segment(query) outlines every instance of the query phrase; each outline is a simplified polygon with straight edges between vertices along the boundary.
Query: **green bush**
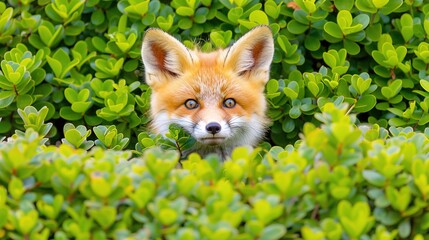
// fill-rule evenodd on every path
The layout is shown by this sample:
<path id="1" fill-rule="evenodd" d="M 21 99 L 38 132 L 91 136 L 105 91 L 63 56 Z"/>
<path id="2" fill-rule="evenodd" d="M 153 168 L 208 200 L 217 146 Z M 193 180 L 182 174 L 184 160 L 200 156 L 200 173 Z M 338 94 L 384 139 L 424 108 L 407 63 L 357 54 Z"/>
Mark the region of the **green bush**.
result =
<path id="1" fill-rule="evenodd" d="M 429 133 L 418 133 L 409 128 L 392 128 L 388 131 L 376 125 L 359 129 L 354 124 L 355 116 L 346 114 L 347 105 L 339 109 L 331 102 L 315 117 L 324 123 L 320 128 L 306 122 L 301 143 L 295 147 L 274 147 L 268 150 L 261 148 L 253 150 L 243 147 L 235 149 L 230 160 L 222 164 L 215 155 L 203 160 L 194 153 L 186 161 L 182 161 L 182 169 L 176 168 L 180 157 L 177 151 L 155 148 L 145 151 L 143 157 L 133 158 L 130 151 L 104 150 L 105 144 L 87 151 L 78 149 L 66 142 L 57 147 L 42 145 L 43 138 L 32 128 L 21 135 L 17 135 L 0 145 L 0 238 L 15 239 L 278 239 L 300 238 L 310 240 L 319 239 L 423 239 L 429 228 L 428 198 L 429 192 L 429 167 L 428 163 Z M 80 136 L 88 134 L 86 130 L 69 126 L 68 131 L 74 131 Z M 107 132 L 113 129 L 103 128 L 96 131 Z"/>
<path id="2" fill-rule="evenodd" d="M 13 239 L 146 239 L 397 239 L 428 239 L 425 235 L 429 227 L 428 203 L 428 165 L 429 81 L 429 2 L 421 0 L 266 0 L 175 0 L 171 1 L 145 0 L 9 0 L 0 3 L 0 238 Z M 273 121 L 267 140 L 254 150 L 238 147 L 229 161 L 221 164 L 214 155 L 203 160 L 194 154 L 181 163 L 184 169 L 177 169 L 180 153 L 196 142 L 187 133 L 172 124 L 166 138 L 152 134 L 147 130 L 150 90 L 143 81 L 140 47 L 144 31 L 150 27 L 157 27 L 172 34 L 191 48 L 197 45 L 205 51 L 229 45 L 250 29 L 261 24 L 269 25 L 273 32 L 276 46 L 270 80 L 266 86 L 266 95 L 269 106 L 268 115 Z"/>
<path id="3" fill-rule="evenodd" d="M 305 122 L 319 123 L 314 116 L 329 102 L 350 104 L 350 113 L 356 113 L 360 122 L 376 123 L 384 127 L 401 127 L 410 126 L 421 131 L 429 121 L 429 88 L 428 65 L 429 4 L 424 1 L 340 0 L 333 1 L 273 0 L 266 1 L 248 0 L 233 1 L 217 0 L 133 1 L 129 0 L 115 1 L 54 0 L 22 1 L 10 0 L 6 3 L 0 3 L 0 58 L 1 64 L 0 87 L 0 135 L 9 137 L 17 130 L 25 130 L 17 110 L 30 105 L 40 110 L 43 105 L 49 108 L 45 120 L 53 123 L 48 143 L 55 144 L 64 136 L 63 127 L 66 123 L 85 126 L 89 131 L 100 125 L 106 126 L 115 125 L 118 133 L 129 139 L 121 148 L 131 149 L 148 144 L 147 129 L 150 90 L 142 83 L 143 75 L 140 52 L 143 33 L 148 27 L 157 27 L 169 32 L 192 48 L 196 42 L 209 40 L 200 45 L 203 50 L 227 46 L 251 28 L 260 24 L 267 24 L 272 28 L 275 38 L 276 50 L 271 72 L 272 80 L 267 84 L 266 93 L 270 105 L 269 116 L 274 120 L 268 141 L 275 145 L 284 146 L 297 140 Z M 98 136 L 92 134 L 87 136 L 94 141 Z"/>

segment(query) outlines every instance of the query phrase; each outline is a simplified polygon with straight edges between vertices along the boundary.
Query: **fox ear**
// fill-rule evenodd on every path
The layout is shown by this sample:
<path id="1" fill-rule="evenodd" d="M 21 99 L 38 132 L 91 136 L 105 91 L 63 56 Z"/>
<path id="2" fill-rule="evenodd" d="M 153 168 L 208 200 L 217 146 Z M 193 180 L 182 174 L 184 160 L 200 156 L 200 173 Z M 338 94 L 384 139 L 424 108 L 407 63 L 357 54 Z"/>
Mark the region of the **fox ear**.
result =
<path id="1" fill-rule="evenodd" d="M 257 73 L 266 72 L 268 75 L 274 52 L 274 44 L 271 30 L 268 26 L 262 25 L 253 29 L 240 38 L 236 43 L 226 50 L 224 64 L 225 67 L 232 67 L 233 69 L 239 76 L 249 72 L 252 73 Z"/>
<path id="2" fill-rule="evenodd" d="M 190 51 L 179 41 L 165 32 L 159 29 L 148 29 L 145 34 L 141 50 L 142 58 L 147 76 L 159 73 L 163 73 L 171 77 L 175 77 L 182 74 L 185 70 L 190 68 L 193 60 Z M 152 79 L 147 79 L 149 85 Z"/>

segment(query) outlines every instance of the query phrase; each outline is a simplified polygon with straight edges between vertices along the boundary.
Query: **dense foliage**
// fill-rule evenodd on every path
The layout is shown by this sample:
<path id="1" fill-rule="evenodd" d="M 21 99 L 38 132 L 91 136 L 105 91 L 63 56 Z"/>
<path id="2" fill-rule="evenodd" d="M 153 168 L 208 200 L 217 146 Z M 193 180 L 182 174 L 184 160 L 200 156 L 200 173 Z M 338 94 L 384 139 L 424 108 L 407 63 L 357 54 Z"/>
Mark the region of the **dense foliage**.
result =
<path id="1" fill-rule="evenodd" d="M 16 110 L 31 105 L 39 109 L 44 105 L 49 109 L 44 120 L 54 123 L 48 135 L 52 144 L 60 140 L 69 129 L 66 124 L 80 125 L 89 130 L 101 125 L 106 126 L 98 131 L 121 133 L 129 140 L 120 148 L 135 149 L 137 143 L 144 148 L 150 146 L 150 137 L 146 135 L 150 92 L 143 82 L 140 50 L 143 33 L 148 27 L 158 27 L 174 35 L 191 48 L 197 43 L 204 50 L 227 46 L 254 26 L 267 23 L 272 29 L 275 36 L 276 50 L 271 74 L 272 79 L 267 85 L 267 96 L 270 106 L 269 116 L 274 120 L 269 141 L 277 145 L 284 146 L 297 140 L 304 122 L 318 123 L 314 116 L 327 102 L 350 103 L 350 112 L 358 114 L 358 119 L 362 122 L 376 123 L 383 127 L 394 126 L 410 126 L 422 130 L 429 119 L 428 35 L 429 31 L 429 5 L 422 1 L 394 0 L 278 1 L 176 0 L 171 2 L 122 0 L 118 1 L 81 0 L 27 1 L 10 0 L 6 3 L 0 3 L 0 57 L 1 63 L 0 88 L 0 134 L 10 136 L 18 129 L 23 131 L 24 125 Z M 100 134 L 95 135 L 90 132 L 87 136 L 94 140 Z"/>
<path id="2" fill-rule="evenodd" d="M 57 147 L 40 145 L 44 140 L 32 129 L 0 145 L 0 238 L 17 239 L 240 239 L 285 239 L 300 238 L 309 240 L 322 239 L 365 239 L 384 240 L 401 238 L 423 240 L 429 228 L 428 198 L 429 190 L 429 133 L 414 133 L 411 128 L 391 128 L 390 132 L 376 125 L 363 131 L 354 125 L 354 117 L 346 114 L 347 108 L 339 109 L 331 103 L 325 105 L 324 112 L 314 116 L 325 124 L 320 129 L 310 123 L 305 124 L 302 142 L 296 147 L 274 147 L 268 150 L 258 149 L 237 148 L 229 161 L 222 164 L 215 156 L 203 160 L 197 155 L 191 155 L 188 160 L 182 161 L 183 169 L 176 168 L 179 158 L 177 151 L 170 150 L 150 149 L 141 158 L 132 158 L 131 151 L 114 151 L 96 147 L 89 151 L 74 148 L 67 144 Z"/>
<path id="3" fill-rule="evenodd" d="M 429 130 L 424 129 L 429 121 L 429 2 L 425 0 L 177 0 L 170 1 L 145 0 L 10 0 L 0 2 L 0 211 L 0 239 L 126 239 L 280 239 L 298 238 L 309 239 L 422 239 L 429 227 L 428 200 L 429 189 L 428 144 Z M 155 26 L 175 36 L 191 48 L 198 46 L 205 51 L 226 47 L 252 28 L 261 24 L 269 25 L 274 33 L 276 49 L 266 93 L 270 108 L 267 115 L 274 120 L 266 140 L 256 151 L 239 147 L 228 162 L 220 163 L 215 156 L 202 160 L 194 154 L 182 163 L 184 169 L 175 169 L 179 156 L 175 150 L 187 149 L 195 142 L 177 126 L 172 126 L 166 138 L 150 134 L 147 128 L 150 91 L 144 82 L 140 48 L 144 30 Z"/>

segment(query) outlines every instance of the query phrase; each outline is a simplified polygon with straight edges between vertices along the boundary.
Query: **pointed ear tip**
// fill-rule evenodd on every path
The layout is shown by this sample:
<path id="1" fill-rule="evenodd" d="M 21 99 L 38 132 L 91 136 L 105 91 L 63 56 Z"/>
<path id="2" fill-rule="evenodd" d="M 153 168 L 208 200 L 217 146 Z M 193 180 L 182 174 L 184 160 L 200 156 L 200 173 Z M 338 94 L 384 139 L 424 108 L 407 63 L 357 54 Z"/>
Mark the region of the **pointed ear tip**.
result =
<path id="1" fill-rule="evenodd" d="M 255 27 L 256 28 L 261 28 L 266 29 L 271 31 L 271 27 L 269 25 L 265 24 L 261 24 Z"/>
<path id="2" fill-rule="evenodd" d="M 147 29 L 146 28 L 145 33 L 154 32 L 165 32 L 163 30 L 158 28 L 151 27 Z"/>
<path id="3" fill-rule="evenodd" d="M 262 24 L 260 25 L 259 25 L 253 28 L 252 30 L 258 30 L 266 33 L 267 34 L 273 35 L 273 33 L 271 27 L 267 26 L 269 25 Z"/>
<path id="4" fill-rule="evenodd" d="M 144 40 L 149 37 L 149 38 L 151 37 L 158 36 L 162 36 L 166 34 L 167 34 L 167 33 L 160 29 L 156 28 L 150 28 L 146 30 L 144 34 L 143 39 Z"/>
<path id="5" fill-rule="evenodd" d="M 262 40 L 262 39 L 267 43 L 265 44 L 274 45 L 273 33 L 271 29 L 268 25 L 258 25 L 249 31 L 246 35 L 250 37 L 250 39 L 258 39 Z"/>

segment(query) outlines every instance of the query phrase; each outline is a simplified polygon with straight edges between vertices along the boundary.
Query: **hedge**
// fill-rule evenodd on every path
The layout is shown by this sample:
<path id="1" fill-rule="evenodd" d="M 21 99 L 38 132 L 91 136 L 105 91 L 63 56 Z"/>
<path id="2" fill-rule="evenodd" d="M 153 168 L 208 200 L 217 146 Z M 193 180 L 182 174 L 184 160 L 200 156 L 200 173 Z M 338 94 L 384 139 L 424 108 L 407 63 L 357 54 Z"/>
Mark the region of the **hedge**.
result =
<path id="1" fill-rule="evenodd" d="M 183 168 L 176 168 L 179 158 L 178 151 L 155 148 L 147 150 L 142 157 L 133 158 L 131 151 L 105 150 L 99 146 L 90 150 L 76 149 L 65 143 L 58 147 L 43 145 L 44 140 L 34 129 L 28 129 L 22 136 L 17 135 L 0 145 L 0 237 L 10 239 L 214 239 L 330 239 L 426 239 L 429 226 L 428 200 L 429 188 L 429 131 L 422 133 L 414 132 L 410 127 L 400 128 L 391 127 L 390 132 L 378 126 L 357 128 L 354 124 L 355 116 L 347 115 L 347 105 L 339 109 L 332 103 L 328 103 L 322 112 L 314 116 L 324 123 L 320 128 L 311 123 L 305 124 L 301 143 L 296 146 L 249 149 L 245 147 L 236 148 L 229 160 L 222 164 L 217 156 L 212 156 L 202 159 L 196 154 L 191 154 L 187 160 L 182 162 Z"/>
<path id="2" fill-rule="evenodd" d="M 315 239 L 429 239 L 424 235 L 429 227 L 427 178 L 429 103 L 429 2 L 422 0 L 266 0 L 176 0 L 172 1 L 144 0 L 9 0 L 0 2 L 0 201 L 0 238 L 13 239 L 126 239 L 288 239 L 292 238 Z M 270 79 L 266 86 L 266 95 L 270 108 L 267 114 L 273 121 L 265 141 L 257 149 L 238 148 L 227 162 L 221 163 L 214 155 L 202 160 L 194 154 L 180 161 L 183 169 L 176 168 L 181 151 L 190 147 L 195 141 L 177 126 L 172 126 L 166 137 L 151 134 L 147 128 L 150 90 L 144 83 L 140 49 L 144 31 L 150 27 L 157 27 L 173 35 L 190 48 L 198 47 L 205 51 L 226 47 L 252 28 L 261 24 L 269 25 L 273 31 L 276 49 Z"/>
<path id="3" fill-rule="evenodd" d="M 205 0 L 146 1 L 53 0 L 23 1 L 9 0 L 7 4 L 0 2 L 0 58 L 1 62 L 0 89 L 0 135 L 12 136 L 16 129 L 23 130 L 24 124 L 17 111 L 30 105 L 39 110 L 45 105 L 48 109 L 45 120 L 54 123 L 48 135 L 50 144 L 54 144 L 64 138 L 70 128 L 64 126 L 68 123 L 96 132 L 93 127 L 105 126 L 98 130 L 106 135 L 122 133 L 127 143 L 106 147 L 139 150 L 154 145 L 158 142 L 147 134 L 148 113 L 150 92 L 143 80 L 144 70 L 141 63 L 140 48 L 144 31 L 150 27 L 160 28 L 172 34 L 190 47 L 199 46 L 204 51 L 227 46 L 250 29 L 260 24 L 268 24 L 274 32 L 276 48 L 271 74 L 272 80 L 267 84 L 266 93 L 270 108 L 268 115 L 274 121 L 267 141 L 275 145 L 284 146 L 297 140 L 305 122 L 319 123 L 314 116 L 328 102 L 349 103 L 351 113 L 356 113 L 360 122 L 367 122 L 387 128 L 411 126 L 421 132 L 429 121 L 428 44 L 429 20 L 426 16 L 429 11 L 429 4 L 423 1 L 381 0 L 292 1 L 220 0 Z M 89 139 L 98 139 L 100 134 L 88 134 Z M 72 142 L 78 139 L 67 139 Z"/>

